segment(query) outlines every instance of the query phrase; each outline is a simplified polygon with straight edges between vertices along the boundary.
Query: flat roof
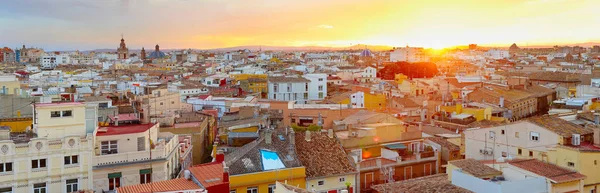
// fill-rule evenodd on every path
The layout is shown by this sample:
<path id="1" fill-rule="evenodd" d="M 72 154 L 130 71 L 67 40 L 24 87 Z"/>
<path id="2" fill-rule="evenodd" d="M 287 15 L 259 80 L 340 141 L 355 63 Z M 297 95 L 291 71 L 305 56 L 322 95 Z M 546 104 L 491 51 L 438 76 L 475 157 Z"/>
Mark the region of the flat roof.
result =
<path id="1" fill-rule="evenodd" d="M 43 107 L 56 106 L 60 106 L 77 105 L 81 105 L 84 103 L 78 102 L 60 102 L 56 103 L 35 103 L 36 107 Z"/>
<path id="2" fill-rule="evenodd" d="M 98 133 L 97 131 L 96 136 L 106 136 L 115 135 L 128 134 L 145 132 L 157 124 L 135 124 L 137 125 L 132 125 L 114 126 L 102 127 L 98 128 Z"/>

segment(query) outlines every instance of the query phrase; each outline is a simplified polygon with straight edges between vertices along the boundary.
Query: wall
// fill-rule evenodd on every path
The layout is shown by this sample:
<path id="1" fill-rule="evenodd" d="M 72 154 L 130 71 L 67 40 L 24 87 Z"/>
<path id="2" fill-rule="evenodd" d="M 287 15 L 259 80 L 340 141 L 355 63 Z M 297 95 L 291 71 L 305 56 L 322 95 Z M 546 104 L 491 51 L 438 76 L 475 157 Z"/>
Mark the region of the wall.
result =
<path id="1" fill-rule="evenodd" d="M 351 184 L 351 187 L 355 187 L 356 174 L 349 174 L 347 175 L 341 175 L 322 178 L 308 180 L 306 184 L 306 190 L 316 190 L 316 192 L 326 191 L 333 190 L 340 190 L 345 189 L 347 188 L 346 184 L 347 182 Z M 323 180 L 324 184 L 320 186 L 318 185 L 318 181 L 320 181 Z M 346 180 L 342 182 L 340 182 L 340 178 L 344 178 Z"/>
<path id="2" fill-rule="evenodd" d="M 584 181 L 586 193 L 590 190 L 595 188 L 596 184 L 600 183 L 600 173 L 595 171 L 600 170 L 600 165 L 598 165 L 600 161 L 600 152 L 596 152 L 592 151 L 588 152 L 581 152 L 575 149 L 562 146 L 560 146 L 548 152 L 548 161 L 559 166 L 580 172 L 587 177 Z M 568 166 L 568 162 L 572 162 L 576 165 L 573 167 Z"/>
<path id="3" fill-rule="evenodd" d="M 474 192 L 499 193 L 527 192 L 530 193 L 540 193 L 547 192 L 546 183 L 545 178 L 536 178 L 524 179 L 516 181 L 510 180 L 499 183 L 492 182 L 484 180 L 478 178 L 462 172 L 459 170 L 452 170 L 452 178 L 450 179 L 453 185 L 459 186 Z"/>
<path id="4" fill-rule="evenodd" d="M 290 185 L 300 187 L 306 187 L 306 182 L 305 167 L 298 167 L 300 168 L 283 169 L 279 170 L 269 171 L 254 173 L 247 174 L 235 175 L 230 176 L 230 190 L 235 190 L 240 193 L 245 192 L 248 187 L 258 187 L 260 193 L 268 193 L 268 186 L 273 184 L 277 181 L 286 181 Z"/>
<path id="5" fill-rule="evenodd" d="M 20 83 L 16 77 L 17 76 L 11 75 L 9 76 L 0 76 L 0 95 L 2 95 L 11 94 L 9 95 L 15 94 L 15 89 L 20 89 Z"/>
<path id="6" fill-rule="evenodd" d="M 78 185 L 79 189 L 92 189 L 91 177 L 92 173 L 92 137 L 73 136 L 54 140 L 50 140 L 38 138 L 33 139 L 28 143 L 12 143 L 12 141 L 0 141 L 0 147 L 7 146 L 8 150 L 6 154 L 0 156 L 2 163 L 13 162 L 13 171 L 4 173 L 0 177 L 0 187 L 12 187 L 13 192 L 30 192 L 33 188 L 33 184 L 46 182 L 47 192 L 66 192 L 66 179 L 78 179 Z M 47 159 L 46 164 L 47 168 L 31 169 L 31 160 L 34 159 Z M 73 155 L 78 155 L 78 164 L 64 165 L 64 156 L 70 156 Z M 40 149 L 37 149 L 37 142 L 41 143 Z M 71 140 L 73 145 L 71 146 Z"/>
<path id="7" fill-rule="evenodd" d="M 502 152 L 506 152 L 513 157 L 527 158 L 546 159 L 544 156 L 548 146 L 555 146 L 560 143 L 560 138 L 557 134 L 533 124 L 523 121 L 519 121 L 507 125 L 487 128 L 483 129 L 473 129 L 464 131 L 465 137 L 465 152 L 466 158 L 471 158 L 479 160 L 485 160 L 494 159 L 502 156 Z M 529 136 L 531 131 L 537 132 L 540 134 L 539 141 L 531 141 Z M 493 155 L 485 155 L 480 153 L 480 149 L 484 149 L 484 147 L 494 150 Z M 495 142 L 490 137 L 490 131 L 494 131 L 496 136 Z M 531 150 L 535 152 L 533 157 L 529 157 L 529 151 Z M 518 155 L 518 149 L 522 149 L 522 156 Z M 501 135 L 501 130 L 505 130 L 505 134 Z M 515 137 L 517 132 L 519 137 Z M 525 148 L 527 147 L 532 147 L 529 149 Z"/>
<path id="8" fill-rule="evenodd" d="M 11 128 L 11 132 L 25 132 L 27 129 L 31 129 L 31 124 L 33 123 L 32 118 L 15 118 L 11 119 L 0 119 L 0 126 L 8 126 Z"/>
<path id="9" fill-rule="evenodd" d="M 85 110 L 85 105 L 81 103 L 60 105 L 60 103 L 55 103 L 51 104 L 47 104 L 50 106 L 39 106 L 38 104 L 36 108 L 37 112 L 37 127 L 38 137 L 55 138 L 60 138 L 66 135 L 77 135 L 84 136 L 86 135 L 85 118 L 86 113 Z M 51 117 L 51 111 L 63 111 L 66 110 L 72 110 L 72 117 Z"/>

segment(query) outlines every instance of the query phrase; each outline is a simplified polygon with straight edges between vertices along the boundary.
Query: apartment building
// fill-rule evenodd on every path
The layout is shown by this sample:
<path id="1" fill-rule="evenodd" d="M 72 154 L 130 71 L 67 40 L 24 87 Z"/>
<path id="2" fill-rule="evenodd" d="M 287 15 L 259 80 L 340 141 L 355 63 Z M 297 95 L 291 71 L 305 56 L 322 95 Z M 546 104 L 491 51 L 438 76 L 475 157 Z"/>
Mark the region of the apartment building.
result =
<path id="1" fill-rule="evenodd" d="M 268 99 L 274 100 L 285 101 L 296 101 L 297 104 L 307 104 L 309 100 L 309 86 L 311 81 L 305 78 L 299 77 L 271 76 L 273 77 L 268 77 Z M 326 85 L 326 80 L 322 83 Z"/>
<path id="2" fill-rule="evenodd" d="M 327 95 L 327 74 L 305 74 L 307 75 L 302 76 L 311 82 L 309 82 L 308 93 L 308 99 L 312 101 L 317 101 L 324 100 L 324 99 Z"/>
<path id="3" fill-rule="evenodd" d="M 159 124 L 135 124 L 133 125 L 116 125 L 98 128 L 94 133 L 94 157 L 92 165 L 93 169 L 94 189 L 96 192 L 113 191 L 119 187 L 124 186 L 154 182 L 177 178 L 181 171 L 180 156 L 181 152 L 178 136 L 170 133 L 159 133 Z"/>
<path id="4" fill-rule="evenodd" d="M 22 192 L 26 193 L 51 192 L 70 192 L 92 189 L 92 135 L 86 132 L 86 116 L 95 116 L 86 114 L 86 105 L 81 103 L 71 102 L 67 103 L 55 103 L 35 104 L 34 113 L 33 132 L 11 132 L 8 128 L 0 129 L 0 181 L 0 192 Z"/>

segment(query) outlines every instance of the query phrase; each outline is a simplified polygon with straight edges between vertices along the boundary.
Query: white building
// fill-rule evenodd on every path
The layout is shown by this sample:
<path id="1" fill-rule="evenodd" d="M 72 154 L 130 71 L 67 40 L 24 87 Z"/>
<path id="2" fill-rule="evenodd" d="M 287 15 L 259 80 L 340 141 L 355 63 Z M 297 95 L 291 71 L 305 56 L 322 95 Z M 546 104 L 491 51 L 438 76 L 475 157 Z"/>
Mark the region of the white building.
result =
<path id="1" fill-rule="evenodd" d="M 268 99 L 274 100 L 285 101 L 295 101 L 299 104 L 307 104 L 309 100 L 309 84 L 312 82 L 308 80 L 309 79 L 298 77 L 273 76 L 268 78 Z M 326 81 L 322 82 L 326 85 Z M 324 89 L 326 90 L 326 86 Z"/>
<path id="2" fill-rule="evenodd" d="M 310 81 L 309 86 L 308 95 L 309 93 L 309 100 L 323 100 L 327 95 L 327 74 L 305 74 L 307 75 L 302 76 Z"/>
<path id="3" fill-rule="evenodd" d="M 429 61 L 429 57 L 424 53 L 424 49 L 420 47 L 410 47 L 406 46 L 408 47 L 396 47 L 390 54 L 390 61 L 393 62 L 398 62 L 402 61 L 407 62 L 424 62 Z"/>
<path id="4" fill-rule="evenodd" d="M 365 96 L 364 92 L 357 92 L 350 95 L 350 101 L 353 109 L 354 108 L 365 108 Z"/>
<path id="5" fill-rule="evenodd" d="M 91 134 L 86 133 L 87 122 L 86 117 L 91 116 L 95 120 L 94 109 L 90 109 L 89 116 L 84 103 L 56 103 L 36 104 L 34 118 L 33 131 L 40 131 L 37 135 L 10 133 L 8 129 L 0 129 L 0 169 L 0 192 L 75 192 L 79 190 L 92 190 L 92 170 L 91 163 L 93 146 Z M 91 121 L 90 126 L 95 127 Z"/>
<path id="6" fill-rule="evenodd" d="M 50 69 L 54 68 L 60 64 L 70 64 L 70 56 L 66 54 L 62 54 L 58 55 L 50 55 L 42 56 L 41 59 L 41 64 L 42 68 Z"/>
<path id="7" fill-rule="evenodd" d="M 178 136 L 170 133 L 159 133 L 159 123 L 155 124 L 145 124 L 114 126 L 98 128 L 94 133 L 94 147 L 93 172 L 94 190 L 97 192 L 112 191 L 119 187 L 161 181 L 176 178 L 181 172 L 180 164 L 181 144 L 179 143 Z"/>
<path id="8" fill-rule="evenodd" d="M 497 59 L 502 59 L 509 58 L 510 56 L 509 51 L 507 50 L 491 49 L 484 53 L 484 55 L 486 58 Z"/>

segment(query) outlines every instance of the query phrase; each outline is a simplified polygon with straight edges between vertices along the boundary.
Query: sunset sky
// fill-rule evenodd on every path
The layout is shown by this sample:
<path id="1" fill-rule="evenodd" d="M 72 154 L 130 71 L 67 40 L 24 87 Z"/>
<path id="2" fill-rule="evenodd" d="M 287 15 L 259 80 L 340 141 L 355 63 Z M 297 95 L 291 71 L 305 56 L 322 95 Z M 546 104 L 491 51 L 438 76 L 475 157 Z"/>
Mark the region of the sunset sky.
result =
<path id="1" fill-rule="evenodd" d="M 407 45 L 438 48 L 473 43 L 492 46 L 508 46 L 514 42 L 520 45 L 548 45 L 593 42 L 600 42 L 600 15 L 597 10 L 598 1 L 590 0 L 305 0 L 298 1 L 282 0 L 77 0 L 3 0 L 0 10 L 0 46 L 19 47 L 23 44 L 51 50 L 82 50 L 100 48 L 117 48 L 122 32 L 130 49 L 151 48 L 157 43 L 163 48 L 197 48 L 202 49 L 248 45 L 301 46 L 312 45 L 341 47 L 362 44 L 401 46 Z"/>

